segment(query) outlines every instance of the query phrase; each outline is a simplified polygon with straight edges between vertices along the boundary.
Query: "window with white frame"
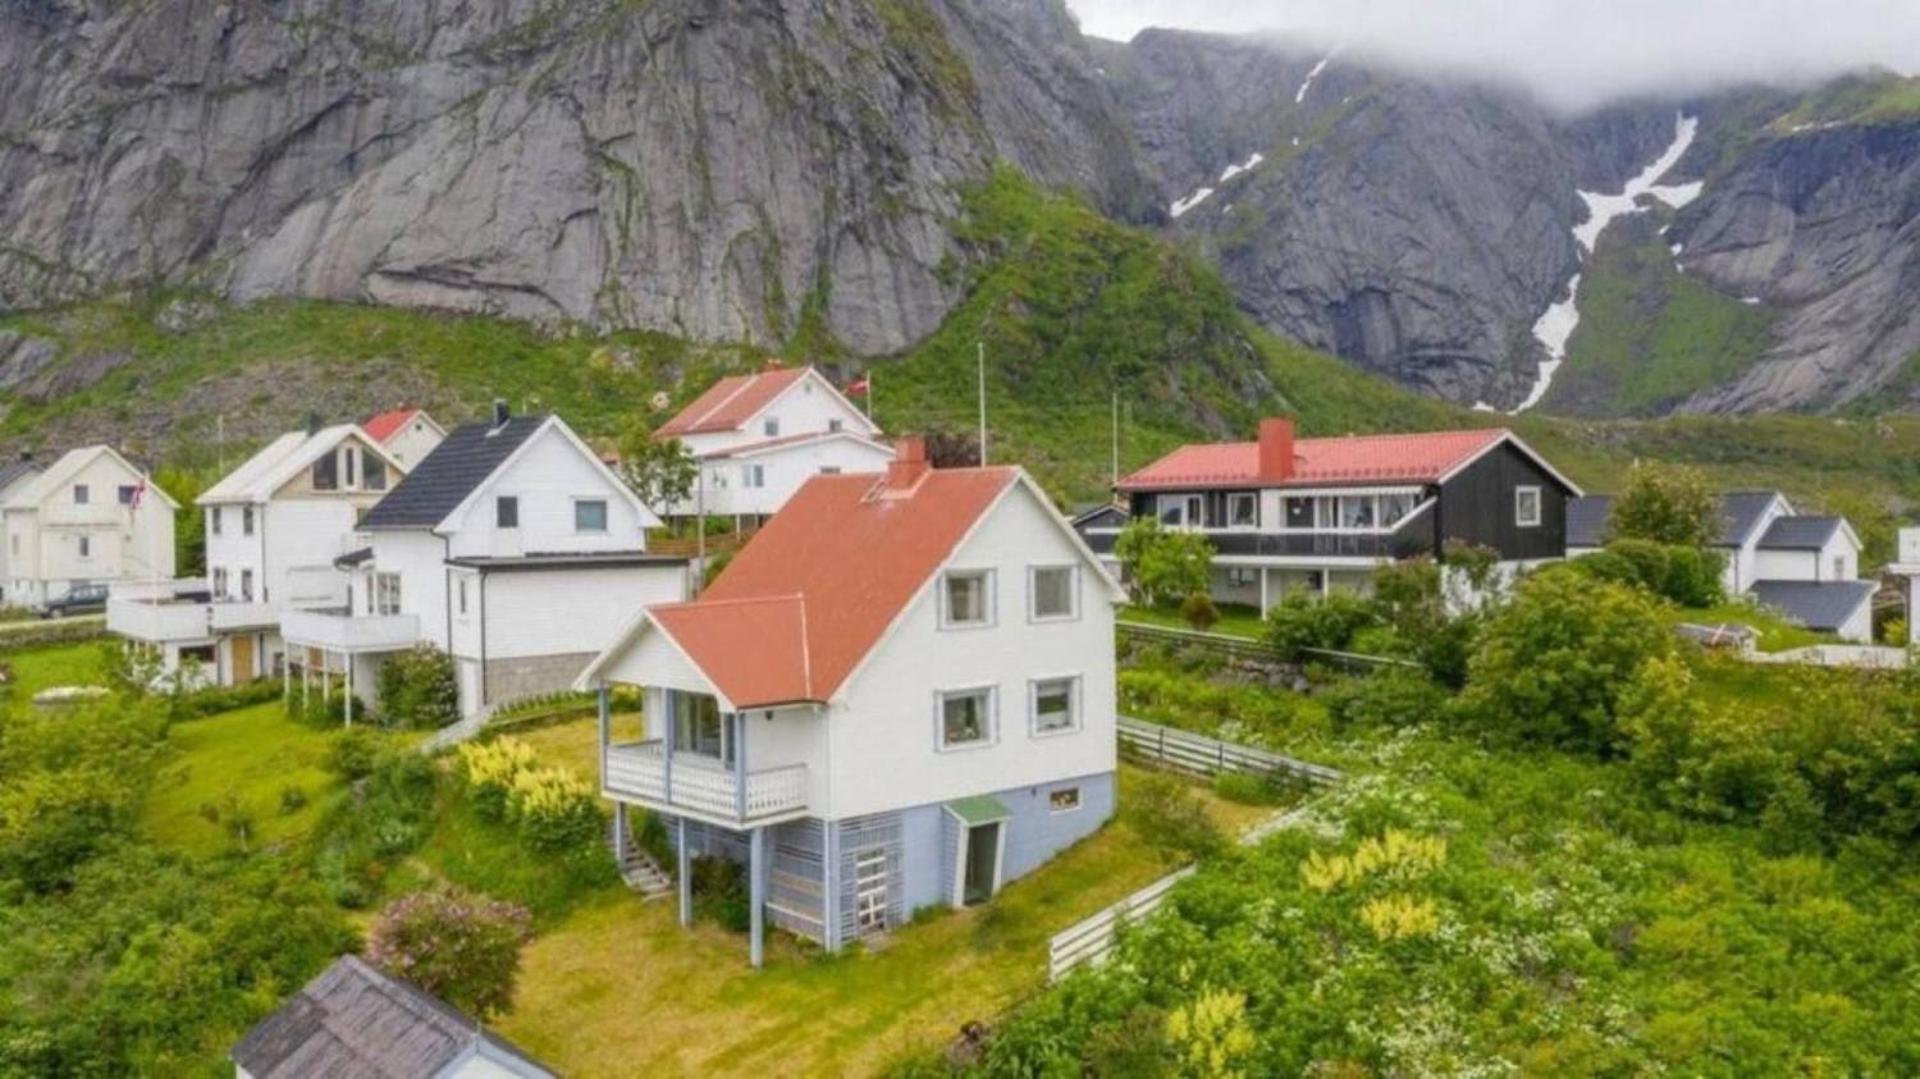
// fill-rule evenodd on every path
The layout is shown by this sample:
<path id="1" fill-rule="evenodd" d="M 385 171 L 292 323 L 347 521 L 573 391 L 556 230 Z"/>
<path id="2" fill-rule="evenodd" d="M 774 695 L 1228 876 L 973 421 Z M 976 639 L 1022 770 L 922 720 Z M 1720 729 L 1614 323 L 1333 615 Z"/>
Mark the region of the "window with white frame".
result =
<path id="1" fill-rule="evenodd" d="M 1259 509 L 1258 494 L 1251 492 L 1234 492 L 1227 496 L 1229 526 L 1240 528 L 1248 528 L 1257 527 L 1259 523 Z"/>
<path id="2" fill-rule="evenodd" d="M 820 474 L 825 475 L 838 475 L 842 473 L 842 467 L 833 465 L 822 465 L 819 469 Z"/>
<path id="3" fill-rule="evenodd" d="M 1074 619 L 1077 615 L 1077 566 L 1037 566 L 1030 569 L 1030 610 L 1032 619 L 1038 621 Z"/>
<path id="4" fill-rule="evenodd" d="M 1081 792 L 1079 787 L 1069 787 L 1053 790 L 1049 795 L 1049 808 L 1051 812 L 1057 813 L 1068 812 L 1079 809 L 1081 805 Z"/>
<path id="5" fill-rule="evenodd" d="M 375 573 L 373 580 L 373 612 L 377 615 L 396 615 L 401 613 L 401 576 L 397 573 Z"/>
<path id="6" fill-rule="evenodd" d="M 1231 587 L 1242 588 L 1258 586 L 1260 570 L 1254 567 L 1236 566 L 1230 566 L 1225 569 L 1227 584 Z"/>
<path id="7" fill-rule="evenodd" d="M 575 530 L 581 533 L 603 533 L 608 531 L 608 509 L 606 500 L 584 499 L 574 501 Z"/>
<path id="8" fill-rule="evenodd" d="M 764 420 L 763 427 L 764 435 L 769 438 L 778 436 L 780 431 L 780 424 L 777 416 L 769 416 Z"/>
<path id="9" fill-rule="evenodd" d="M 387 471 L 385 461 L 375 455 L 367 454 L 363 461 L 363 485 L 367 491 L 384 491 L 387 487 Z"/>
<path id="10" fill-rule="evenodd" d="M 357 486 L 357 479 L 356 470 L 358 458 L 357 451 L 352 447 L 346 447 L 341 450 L 344 465 L 345 485 L 349 490 Z"/>
<path id="11" fill-rule="evenodd" d="M 757 489 L 765 487 L 765 466 L 761 464 L 749 464 L 741 466 L 741 479 L 743 488 L 752 489 Z"/>
<path id="12" fill-rule="evenodd" d="M 463 574 L 457 580 L 457 609 L 459 614 L 463 616 L 468 613 L 468 580 Z"/>
<path id="13" fill-rule="evenodd" d="M 1541 524 L 1541 488 L 1534 486 L 1522 486 L 1515 489 L 1515 524 L 1520 527 L 1535 527 Z"/>
<path id="14" fill-rule="evenodd" d="M 844 421 L 839 418 L 831 418 L 828 422 L 828 431 L 832 433 L 837 433 L 842 431 L 844 426 Z"/>
<path id="15" fill-rule="evenodd" d="M 939 746 L 942 750 L 987 745 L 993 739 L 993 690 L 989 687 L 941 692 L 937 696 Z"/>
<path id="16" fill-rule="evenodd" d="M 137 487 L 133 485 L 120 485 L 117 489 L 116 497 L 119 505 L 130 506 L 134 504 Z"/>
<path id="17" fill-rule="evenodd" d="M 218 598 L 225 598 L 228 594 L 228 584 L 229 578 L 227 569 L 217 566 L 212 572 L 212 578 L 211 582 L 213 595 Z"/>
<path id="18" fill-rule="evenodd" d="M 991 586 L 992 572 L 987 570 L 949 572 L 945 576 L 942 586 L 942 624 L 948 627 L 972 627 L 990 625 L 992 620 Z"/>
<path id="19" fill-rule="evenodd" d="M 242 569 L 240 576 L 240 597 L 243 602 L 251 602 L 253 598 L 254 574 L 252 569 Z"/>
<path id="20" fill-rule="evenodd" d="M 1047 735 L 1073 731 L 1079 727 L 1079 680 L 1076 676 L 1035 680 L 1031 685 L 1032 730 L 1035 735 Z"/>
<path id="21" fill-rule="evenodd" d="M 90 487 L 85 484 L 77 484 L 72 487 L 73 504 L 78 505 L 86 505 L 90 503 Z"/>
<path id="22" fill-rule="evenodd" d="M 242 534 L 251 537 L 255 532 L 255 509 L 251 505 L 242 507 Z"/>
<path id="23" fill-rule="evenodd" d="M 209 521 L 211 533 L 217 536 L 223 534 L 223 507 L 216 506 L 209 509 Z"/>

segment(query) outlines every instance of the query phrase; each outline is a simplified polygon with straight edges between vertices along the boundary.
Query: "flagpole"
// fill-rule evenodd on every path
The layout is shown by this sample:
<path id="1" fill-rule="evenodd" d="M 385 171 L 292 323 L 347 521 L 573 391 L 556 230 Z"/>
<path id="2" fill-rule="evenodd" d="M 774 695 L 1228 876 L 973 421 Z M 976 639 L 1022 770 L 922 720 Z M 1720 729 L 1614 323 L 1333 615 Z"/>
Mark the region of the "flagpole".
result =
<path id="1" fill-rule="evenodd" d="M 988 462 L 988 438 L 986 414 L 986 390 L 984 360 L 984 343 L 977 340 L 977 380 L 979 439 L 979 463 L 983 468 Z"/>
<path id="2" fill-rule="evenodd" d="M 1119 476 L 1119 404 L 1117 386 L 1112 390 L 1110 427 L 1111 437 L 1110 457 L 1111 485 L 1113 490 L 1117 491 Z"/>

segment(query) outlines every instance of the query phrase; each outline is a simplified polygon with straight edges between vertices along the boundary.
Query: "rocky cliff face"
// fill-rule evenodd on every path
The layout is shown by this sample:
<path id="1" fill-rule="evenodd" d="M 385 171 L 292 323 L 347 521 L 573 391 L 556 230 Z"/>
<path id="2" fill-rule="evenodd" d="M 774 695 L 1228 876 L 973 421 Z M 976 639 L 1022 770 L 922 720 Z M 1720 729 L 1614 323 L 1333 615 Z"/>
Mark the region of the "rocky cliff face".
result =
<path id="1" fill-rule="evenodd" d="M 0 308 L 44 305 L 130 281 L 208 284 L 241 299 L 282 293 L 659 329 L 692 337 L 781 341 L 810 319 L 858 352 L 892 351 L 930 332 L 958 297 L 940 265 L 955 254 L 949 232 L 962 185 L 1007 156 L 1049 182 L 1083 186 L 1119 210 L 1142 199 L 1120 122 L 1076 102 L 1089 75 L 1068 62 L 1035 64 L 1034 53 L 1071 61 L 1080 39 L 1046 14 L 963 0 L 584 0 L 559 6 L 531 0 L 297 0 L 273 5 L 187 0 L 124 3 L 36 0 L 0 9 Z M 983 90 L 976 69 L 1028 71 Z"/>

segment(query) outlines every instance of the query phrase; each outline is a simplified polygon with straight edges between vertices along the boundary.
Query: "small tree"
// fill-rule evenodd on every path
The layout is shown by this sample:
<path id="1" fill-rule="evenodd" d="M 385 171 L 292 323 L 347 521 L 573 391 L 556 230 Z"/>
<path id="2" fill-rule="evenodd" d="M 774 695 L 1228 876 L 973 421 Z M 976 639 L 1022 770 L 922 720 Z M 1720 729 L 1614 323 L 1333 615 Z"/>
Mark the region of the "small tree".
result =
<path id="1" fill-rule="evenodd" d="M 368 960 L 465 1011 L 482 1018 L 509 1008 L 523 945 L 530 938 L 531 916 L 526 909 L 449 886 L 435 891 L 412 893 L 391 903 L 380 913 L 369 936 Z"/>
<path id="2" fill-rule="evenodd" d="M 644 504 L 658 513 L 690 497 L 699 476 L 699 463 L 678 438 L 657 439 L 652 428 L 644 420 L 635 420 L 627 427 L 620 440 L 621 463 L 619 471 L 623 481 Z"/>
<path id="3" fill-rule="evenodd" d="M 1720 502 L 1702 473 L 1689 467 L 1637 460 L 1630 468 L 1623 492 L 1615 501 L 1610 514 L 1608 539 L 1638 539 L 1666 545 L 1707 548 L 1715 541 L 1719 530 Z"/>
<path id="4" fill-rule="evenodd" d="M 1219 614 L 1216 604 L 1206 592 L 1197 592 L 1187 596 L 1181 603 L 1180 615 L 1193 629 L 1203 632 L 1209 630 L 1218 622 Z"/>
<path id="5" fill-rule="evenodd" d="M 1557 568 L 1532 574 L 1517 591 L 1514 600 L 1489 617 L 1468 667 L 1467 687 L 1462 699 L 1468 714 L 1495 731 L 1522 739 L 1605 752 L 1615 747 L 1622 699 L 1645 662 L 1673 654 L 1674 638 L 1660 618 L 1654 600 L 1644 592 L 1625 585 L 1597 580 L 1571 569 Z"/>
<path id="6" fill-rule="evenodd" d="M 380 668 L 378 678 L 381 705 L 379 720 L 386 726 L 420 729 L 438 729 L 459 719 L 459 697 L 457 679 L 451 657 L 434 647 L 423 644 L 391 656 Z"/>
<path id="7" fill-rule="evenodd" d="M 1116 539 L 1115 552 L 1136 601 L 1149 606 L 1176 601 L 1188 596 L 1209 591 L 1214 548 L 1210 541 L 1198 533 L 1165 531 L 1151 516 L 1132 520 Z"/>

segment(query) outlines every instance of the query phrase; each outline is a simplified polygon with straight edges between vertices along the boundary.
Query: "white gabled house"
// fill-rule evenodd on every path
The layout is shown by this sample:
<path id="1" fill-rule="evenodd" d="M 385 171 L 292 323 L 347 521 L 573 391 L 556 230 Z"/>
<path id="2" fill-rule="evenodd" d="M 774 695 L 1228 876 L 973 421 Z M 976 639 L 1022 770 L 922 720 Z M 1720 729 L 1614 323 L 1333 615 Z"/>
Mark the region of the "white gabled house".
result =
<path id="1" fill-rule="evenodd" d="M 203 493 L 197 501 L 204 515 L 207 577 L 175 581 L 127 583 L 116 587 L 107 610 L 110 631 L 157 649 L 162 673 L 177 671 L 184 662 L 195 665 L 204 681 L 227 686 L 285 672 L 286 656 L 278 625 L 286 611 L 342 606 L 347 582 L 333 561 L 353 548 L 359 519 L 405 476 L 406 467 L 387 453 L 365 429 L 353 423 L 323 427 L 315 417 L 305 429 L 278 436 Z"/>
<path id="2" fill-rule="evenodd" d="M 376 674 L 385 657 L 425 643 L 448 653 L 455 663 L 462 716 L 476 716 L 517 699 L 569 688 L 575 676 L 639 606 L 685 598 L 688 587 L 687 560 L 648 554 L 643 533 L 659 521 L 558 416 L 511 416 L 502 402 L 491 419 L 456 428 L 369 511 L 360 525 L 365 545 L 335 559 L 346 580 L 342 604 L 328 609 L 287 612 L 280 626 L 306 681 L 316 671 L 329 686 L 335 671 L 344 676 L 348 697 L 375 702 Z"/>
<path id="3" fill-rule="evenodd" d="M 143 472 L 110 446 L 98 445 L 70 451 L 30 477 L 14 476 L 0 509 L 5 531 L 6 603 L 32 607 L 62 598 L 74 588 L 124 581 L 171 579 L 175 571 L 174 515 L 179 505 Z"/>
<path id="4" fill-rule="evenodd" d="M 1030 478 L 1018 468 L 930 469 L 919 440 L 906 440 L 886 475 L 815 476 L 758 532 L 697 601 L 646 607 L 583 673 L 578 684 L 602 695 L 602 789 L 616 804 L 616 842 L 630 843 L 626 807 L 640 805 L 666 819 L 680 856 L 681 917 L 691 917 L 688 858 L 703 854 L 730 857 L 747 865 L 752 895 L 752 958 L 759 963 L 766 920 L 831 948 L 901 924 L 919 907 L 977 903 L 1100 826 L 1113 813 L 1116 758 L 1114 611 L 1124 594 Z M 639 741 L 612 743 L 605 723 L 611 686 L 643 686 L 647 729 Z"/>
<path id="5" fill-rule="evenodd" d="M 371 416 L 360 425 L 395 461 L 408 467 L 420 461 L 447 436 L 446 430 L 423 409 L 407 405 Z"/>
<path id="6" fill-rule="evenodd" d="M 757 524 L 777 511 L 809 477 L 821 474 L 882 472 L 894 454 L 877 427 L 814 367 L 772 368 L 756 374 L 722 378 L 656 432 L 656 437 L 678 439 L 701 465 L 694 495 L 663 512 L 671 519 L 696 516 L 732 517 L 746 525 Z"/>

